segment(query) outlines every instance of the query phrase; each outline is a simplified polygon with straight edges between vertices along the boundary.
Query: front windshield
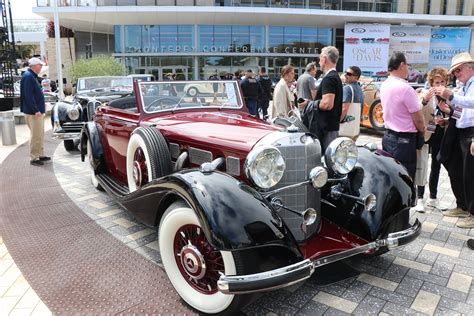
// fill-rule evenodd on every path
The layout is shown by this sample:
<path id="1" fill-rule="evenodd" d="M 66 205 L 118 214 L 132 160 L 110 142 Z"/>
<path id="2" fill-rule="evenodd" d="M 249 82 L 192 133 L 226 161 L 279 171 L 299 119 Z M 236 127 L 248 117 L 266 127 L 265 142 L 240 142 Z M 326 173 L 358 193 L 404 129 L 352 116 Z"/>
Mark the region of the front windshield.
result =
<path id="1" fill-rule="evenodd" d="M 236 81 L 226 81 L 216 80 L 214 81 L 192 81 L 148 82 L 141 82 L 139 85 L 144 111 L 149 113 L 167 110 L 173 110 L 185 108 L 216 107 L 236 108 L 241 108 L 243 103 L 240 96 L 240 92 Z"/>
<path id="2" fill-rule="evenodd" d="M 124 91 L 129 91 L 133 89 L 133 82 L 132 78 L 128 77 L 96 77 L 94 78 L 84 78 L 78 79 L 77 90 L 78 92 L 99 91 L 103 90 Z"/>

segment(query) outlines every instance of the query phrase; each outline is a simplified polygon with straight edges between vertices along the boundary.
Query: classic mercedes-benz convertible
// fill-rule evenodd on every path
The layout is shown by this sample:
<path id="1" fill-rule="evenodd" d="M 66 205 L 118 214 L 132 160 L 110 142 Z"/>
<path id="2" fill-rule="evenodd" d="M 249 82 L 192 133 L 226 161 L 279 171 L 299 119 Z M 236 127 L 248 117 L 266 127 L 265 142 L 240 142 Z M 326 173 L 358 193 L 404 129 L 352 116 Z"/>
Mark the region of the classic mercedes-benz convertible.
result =
<path id="1" fill-rule="evenodd" d="M 238 83 L 233 81 L 211 81 L 193 82 L 198 92 L 192 96 L 184 90 L 187 82 L 163 82 L 134 82 L 135 95 L 103 103 L 97 108 L 92 122 L 87 122 L 83 128 L 81 139 L 81 157 L 91 165 L 92 184 L 97 188 L 105 190 L 138 219 L 149 226 L 157 226 L 160 253 L 164 268 L 175 289 L 186 302 L 200 312 L 217 313 L 237 311 L 246 301 L 250 293 L 281 288 L 309 278 L 318 267 L 359 254 L 376 255 L 411 242 L 420 234 L 421 222 L 409 223 L 409 211 L 415 196 L 412 180 L 400 163 L 373 145 L 357 147 L 349 138 L 337 138 L 322 154 L 320 143 L 297 121 L 288 121 L 280 126 L 262 121 L 248 114 Z M 212 93 L 200 94 L 209 84 L 214 87 Z"/>

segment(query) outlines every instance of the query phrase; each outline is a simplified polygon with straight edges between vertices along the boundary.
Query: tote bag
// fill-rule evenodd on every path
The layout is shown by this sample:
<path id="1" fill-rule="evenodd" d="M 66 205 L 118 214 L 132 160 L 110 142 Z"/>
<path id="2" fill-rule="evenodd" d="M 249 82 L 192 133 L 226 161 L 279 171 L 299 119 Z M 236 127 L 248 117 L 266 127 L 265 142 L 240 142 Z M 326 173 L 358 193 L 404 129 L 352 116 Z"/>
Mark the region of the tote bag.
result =
<path id="1" fill-rule="evenodd" d="M 360 134 L 360 129 L 361 103 L 354 103 L 354 91 L 352 86 L 348 85 L 352 92 L 352 99 L 346 116 L 351 116 L 355 119 L 347 122 L 340 123 L 339 136 L 347 137 L 351 138 L 355 138 Z"/>

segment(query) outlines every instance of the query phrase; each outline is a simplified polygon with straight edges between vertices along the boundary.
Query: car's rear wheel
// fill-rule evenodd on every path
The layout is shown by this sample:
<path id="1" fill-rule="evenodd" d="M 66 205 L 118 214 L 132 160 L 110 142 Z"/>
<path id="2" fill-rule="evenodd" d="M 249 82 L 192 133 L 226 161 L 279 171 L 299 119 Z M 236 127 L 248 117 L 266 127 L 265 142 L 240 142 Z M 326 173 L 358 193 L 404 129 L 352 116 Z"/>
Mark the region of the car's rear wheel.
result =
<path id="1" fill-rule="evenodd" d="M 78 150 L 79 140 L 64 140 L 64 146 L 66 150 L 66 151 L 70 152 L 72 151 L 76 151 Z"/>
<path id="2" fill-rule="evenodd" d="M 161 220 L 158 237 L 161 258 L 166 272 L 172 284 L 180 296 L 191 306 L 201 312 L 210 314 L 221 313 L 229 314 L 236 313 L 249 299 L 250 295 L 234 295 L 224 294 L 218 291 L 217 284 L 220 274 L 231 275 L 241 274 L 245 268 L 237 254 L 227 251 L 220 251 L 214 248 L 208 241 L 202 229 L 195 212 L 186 204 L 178 202 L 168 207 Z"/>
<path id="3" fill-rule="evenodd" d="M 187 95 L 193 97 L 197 96 L 198 92 L 197 88 L 193 87 L 190 87 L 187 91 Z"/>
<path id="4" fill-rule="evenodd" d="M 126 160 L 127 178 L 129 190 L 131 192 L 135 191 L 154 179 L 170 174 L 172 170 L 171 159 L 168 147 L 166 141 L 159 131 L 153 127 L 138 127 L 133 133 L 129 141 Z"/>
<path id="5" fill-rule="evenodd" d="M 93 156 L 93 152 L 91 142 L 88 138 L 87 143 L 87 151 L 89 163 L 90 172 L 91 180 L 92 185 L 98 190 L 103 191 L 105 191 L 104 190 L 98 181 L 93 165 L 93 160 L 94 160 Z"/>
<path id="6" fill-rule="evenodd" d="M 383 131 L 385 130 L 383 117 L 383 110 L 380 99 L 373 102 L 369 110 L 369 119 L 371 124 L 374 129 L 379 131 Z"/>

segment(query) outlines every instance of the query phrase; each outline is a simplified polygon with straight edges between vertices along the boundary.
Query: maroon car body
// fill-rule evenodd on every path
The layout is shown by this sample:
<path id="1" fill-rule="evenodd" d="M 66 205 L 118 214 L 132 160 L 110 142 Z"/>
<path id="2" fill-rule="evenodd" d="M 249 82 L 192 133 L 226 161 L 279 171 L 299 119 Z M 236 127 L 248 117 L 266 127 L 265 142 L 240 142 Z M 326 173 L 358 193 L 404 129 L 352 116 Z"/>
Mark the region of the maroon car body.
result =
<path id="1" fill-rule="evenodd" d="M 92 182 L 99 189 L 104 189 L 124 207 L 146 225 L 159 227 L 160 252 L 164 267 L 175 289 L 188 304 L 204 313 L 232 312 L 240 308 L 250 293 L 283 287 L 309 278 L 317 267 L 358 254 L 381 253 L 412 241 L 420 233 L 421 223 L 409 224 L 409 209 L 414 199 L 413 184 L 405 169 L 391 157 L 370 147 L 357 147 L 350 139 L 340 138 L 335 140 L 323 155 L 318 140 L 308 133 L 298 120 L 280 120 L 279 125 L 271 124 L 249 115 L 243 101 L 239 85 L 231 81 L 204 82 L 208 92 L 189 95 L 184 88 L 185 82 L 135 82 L 135 96 L 110 102 L 97 108 L 93 121 L 84 126 L 81 139 L 81 153 L 83 161 L 87 156 L 91 167 Z"/>

